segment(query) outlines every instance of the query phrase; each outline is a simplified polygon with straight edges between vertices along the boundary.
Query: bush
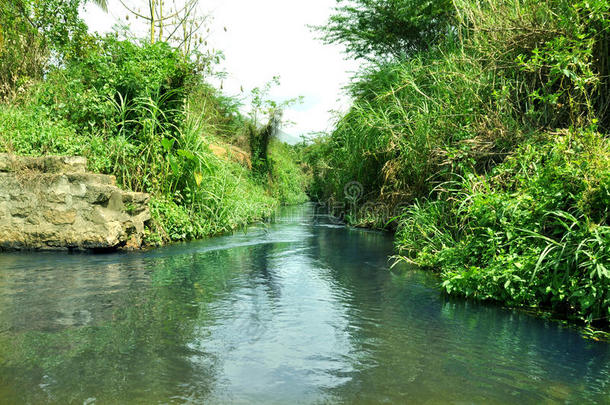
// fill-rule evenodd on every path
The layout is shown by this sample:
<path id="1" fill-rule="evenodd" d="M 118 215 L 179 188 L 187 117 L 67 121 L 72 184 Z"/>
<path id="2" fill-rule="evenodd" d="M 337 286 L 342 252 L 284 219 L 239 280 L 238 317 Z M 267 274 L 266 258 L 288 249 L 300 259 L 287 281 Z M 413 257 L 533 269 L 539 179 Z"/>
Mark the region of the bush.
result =
<path id="1" fill-rule="evenodd" d="M 519 148 L 502 164 L 498 166 L 487 176 L 471 176 L 463 181 L 460 189 L 453 193 L 454 201 L 427 201 L 416 205 L 406 214 L 396 241 L 401 250 L 417 264 L 441 269 L 444 289 L 449 293 L 457 293 L 469 297 L 502 301 L 512 305 L 544 308 L 591 323 L 607 323 L 610 313 L 610 234 L 608 184 L 610 168 L 610 144 L 596 133 L 565 132 L 544 142 Z"/>
<path id="2" fill-rule="evenodd" d="M 87 27 L 79 16 L 79 9 L 83 2 L 79 0 L 48 0 L 44 1 L 28 0 L 0 0 L 0 101 L 13 99 L 26 91 L 29 85 L 43 77 L 51 63 L 60 64 L 66 60 L 78 54 L 88 40 Z"/>
<path id="3" fill-rule="evenodd" d="M 402 56 L 427 48 L 450 33 L 450 23 L 454 13 L 454 9 L 451 0 L 420 1 L 416 0 L 339 0 L 333 14 L 326 25 L 315 27 L 322 35 L 322 39 L 327 43 L 338 43 L 344 45 L 347 53 L 357 58 L 372 59 L 393 56 Z"/>
<path id="4" fill-rule="evenodd" d="M 458 0 L 456 6 L 463 33 L 468 39 L 464 45 L 500 76 L 511 79 L 512 84 L 508 89 L 513 105 L 522 116 L 536 125 L 550 128 L 574 125 L 588 125 L 592 119 L 597 119 L 606 129 L 609 120 L 607 95 L 609 67 L 607 45 L 609 37 L 610 7 L 608 0 L 579 1 L 557 0 L 540 2 L 534 0 L 484 1 Z"/>
<path id="5" fill-rule="evenodd" d="M 45 81 L 40 83 L 35 94 L 35 103 L 46 108 L 51 116 L 64 118 L 81 131 L 101 131 L 112 134 L 127 134 L 136 140 L 145 141 L 150 132 L 151 119 L 155 120 L 153 130 L 158 131 L 173 131 L 184 119 L 184 106 L 188 87 L 198 84 L 197 66 L 185 60 L 179 51 L 162 42 L 137 44 L 127 40 L 119 40 L 111 35 L 98 39 L 85 51 L 83 56 L 70 59 L 65 67 L 56 67 L 49 72 Z"/>

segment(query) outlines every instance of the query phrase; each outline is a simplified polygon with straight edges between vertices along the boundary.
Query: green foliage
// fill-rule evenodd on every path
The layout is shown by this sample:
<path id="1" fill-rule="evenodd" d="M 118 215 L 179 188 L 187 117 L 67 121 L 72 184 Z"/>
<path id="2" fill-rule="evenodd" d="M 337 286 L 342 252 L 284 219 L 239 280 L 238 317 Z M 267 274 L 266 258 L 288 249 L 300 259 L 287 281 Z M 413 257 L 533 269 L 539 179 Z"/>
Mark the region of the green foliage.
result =
<path id="1" fill-rule="evenodd" d="M 470 176 L 457 184 L 452 200 L 421 201 L 405 213 L 397 239 L 401 252 L 417 264 L 441 269 L 444 289 L 449 293 L 457 292 L 468 297 L 497 300 L 518 306 L 534 306 L 552 310 L 591 323 L 605 324 L 610 316 L 610 235 L 608 181 L 610 170 L 610 144 L 596 133 L 568 132 L 536 144 L 524 146 L 514 151 L 506 161 L 494 168 L 488 176 Z"/>
<path id="2" fill-rule="evenodd" d="M 0 0 L 0 100 L 14 97 L 25 90 L 29 84 L 43 77 L 50 63 L 61 64 L 69 59 L 80 55 L 89 40 L 86 26 L 79 16 L 79 8 L 85 2 L 81 0 L 47 0 L 43 1 L 27 0 Z"/>
<path id="3" fill-rule="evenodd" d="M 315 144 L 311 149 L 322 148 L 327 152 L 310 154 L 317 196 L 324 199 L 334 195 L 341 199 L 344 185 L 354 180 L 360 182 L 369 198 L 381 198 L 393 205 L 410 201 L 414 198 L 425 196 L 438 184 L 447 180 L 456 171 L 481 170 L 500 157 L 520 139 L 519 132 L 515 134 L 516 124 L 510 113 L 510 106 L 488 101 L 496 86 L 501 87 L 503 82 L 493 72 L 487 71 L 478 63 L 468 58 L 453 44 L 448 44 L 446 48 L 418 54 L 403 62 L 385 64 L 364 72 L 350 88 L 355 103 L 348 113 L 340 119 L 331 137 L 323 144 Z M 318 161 L 319 155 L 324 155 L 323 161 Z"/>
<path id="4" fill-rule="evenodd" d="M 241 165 L 215 156 L 209 146 L 212 142 L 235 142 L 249 121 L 239 113 L 237 101 L 222 96 L 210 86 L 202 82 L 199 65 L 185 60 L 179 51 L 162 42 L 152 44 L 138 43 L 107 36 L 91 42 L 81 55 L 66 59 L 65 65 L 52 67 L 45 78 L 20 99 L 20 105 L 13 107 L 0 105 L 0 151 L 29 155 L 53 154 L 86 156 L 90 170 L 115 175 L 120 186 L 126 189 L 152 193 L 151 210 L 153 218 L 148 237 L 149 244 L 192 239 L 229 231 L 269 216 L 281 202 L 294 202 L 300 197 L 294 187 L 301 179 L 297 166 L 287 160 L 290 155 L 281 148 L 277 154 L 278 166 L 276 172 L 267 171 L 268 183 Z M 298 176 L 295 180 L 287 179 L 288 174 Z"/>
<path id="5" fill-rule="evenodd" d="M 18 91 L 33 80 L 42 77 L 48 57 L 48 51 L 36 28 L 24 17 L 18 7 L 20 3 L 9 0 L 1 0 L 0 5 L 0 101 L 15 96 Z"/>
<path id="6" fill-rule="evenodd" d="M 510 80 L 513 84 L 504 91 L 509 92 L 512 102 L 523 116 L 537 125 L 551 128 L 570 125 L 587 125 L 593 117 L 606 126 L 608 121 L 608 99 L 607 95 L 609 66 L 607 46 L 609 38 L 610 4 L 607 0 L 581 1 L 558 0 L 541 2 L 533 0 L 483 1 L 460 0 L 455 2 L 462 34 L 467 39 L 464 44 L 465 48 L 484 61 L 488 69 L 493 69 L 497 74 Z"/>
<path id="7" fill-rule="evenodd" d="M 271 169 L 271 181 L 274 186 L 272 189 L 272 195 L 279 200 L 282 204 L 291 205 L 302 203 L 308 200 L 308 196 L 304 193 L 308 183 L 308 179 L 301 167 L 296 164 L 300 159 L 294 147 L 275 140 L 269 146 L 269 158 Z"/>
<path id="8" fill-rule="evenodd" d="M 344 45 L 348 54 L 356 58 L 373 59 L 382 59 L 387 56 L 400 57 L 427 48 L 441 39 L 450 31 L 449 24 L 454 10 L 451 0 L 433 0 L 429 1 L 407 0 L 338 0 L 338 5 L 326 25 L 314 27 L 322 35 L 322 39 L 327 43 L 338 43 Z"/>
<path id="9" fill-rule="evenodd" d="M 76 132 L 63 120 L 53 122 L 36 111 L 20 109 L 7 106 L 0 106 L 0 137 L 2 149 L 22 155 L 49 154 L 71 151 L 75 154 L 82 152 L 82 142 L 78 142 Z"/>
<path id="10" fill-rule="evenodd" d="M 241 101 L 235 98 L 226 96 L 218 90 L 206 83 L 200 83 L 195 86 L 190 87 L 188 98 L 188 114 L 193 117 L 197 117 L 201 124 L 204 136 L 212 135 L 216 135 L 234 142 L 239 142 L 240 131 L 241 133 L 247 124 L 247 119 L 240 113 Z"/>
<path id="11" fill-rule="evenodd" d="M 47 44 L 51 50 L 59 53 L 63 56 L 70 56 L 78 52 L 77 46 L 87 35 L 87 27 L 79 15 L 79 8 L 86 1 L 80 0 L 47 0 L 43 1 L 23 0 L 13 0 L 21 14 L 21 17 L 27 19 L 38 31 L 40 35 Z"/>
<path id="12" fill-rule="evenodd" d="M 138 44 L 124 40 L 118 40 L 112 35 L 97 40 L 82 58 L 77 58 L 70 61 L 65 68 L 52 69 L 44 83 L 40 84 L 36 90 L 36 103 L 45 107 L 51 115 L 64 118 L 81 130 L 99 130 L 115 134 L 120 133 L 145 141 L 147 136 L 153 136 L 157 132 L 172 131 L 184 119 L 183 106 L 186 96 L 186 86 L 197 84 L 196 65 L 184 61 L 180 53 L 164 43 L 146 44 Z"/>
<path id="13" fill-rule="evenodd" d="M 309 193 L 317 197 L 350 203 L 344 196 L 344 186 L 355 180 L 365 187 L 358 205 L 383 204 L 388 212 L 395 212 L 395 207 L 405 207 L 393 224 L 398 224 L 397 243 L 402 259 L 439 271 L 446 293 L 522 306 L 541 308 L 596 326 L 608 326 L 610 313 L 609 281 L 610 247 L 609 209 L 608 86 L 608 29 L 610 25 L 609 1 L 455 0 L 455 31 L 433 47 L 409 52 L 406 58 L 380 63 L 361 72 L 349 88 L 355 104 L 339 121 L 333 133 L 308 145 L 306 159 L 314 179 Z M 363 217 L 349 214 L 345 218 L 353 223 L 387 224 L 389 217 Z M 410 18 L 428 18 L 414 8 Z M 382 25 L 375 34 L 384 34 Z"/>

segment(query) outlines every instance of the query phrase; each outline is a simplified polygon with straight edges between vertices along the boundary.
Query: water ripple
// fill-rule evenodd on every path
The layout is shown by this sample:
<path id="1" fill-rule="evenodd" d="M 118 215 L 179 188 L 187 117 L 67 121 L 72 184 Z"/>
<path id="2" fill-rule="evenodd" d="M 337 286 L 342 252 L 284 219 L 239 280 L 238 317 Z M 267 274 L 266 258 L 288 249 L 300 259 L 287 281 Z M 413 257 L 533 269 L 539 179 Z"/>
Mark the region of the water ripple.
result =
<path id="1" fill-rule="evenodd" d="M 110 255 L 0 254 L 0 403 L 66 403 L 90 401 L 104 403 L 279 403 L 339 403 L 360 404 L 383 403 L 607 403 L 610 396 L 610 352 L 608 344 L 586 341 L 576 333 L 551 322 L 495 307 L 441 297 L 434 277 L 415 270 L 398 273 L 389 272 L 388 256 L 392 254 L 391 237 L 381 233 L 346 229 L 301 208 L 270 227 L 142 253 Z"/>

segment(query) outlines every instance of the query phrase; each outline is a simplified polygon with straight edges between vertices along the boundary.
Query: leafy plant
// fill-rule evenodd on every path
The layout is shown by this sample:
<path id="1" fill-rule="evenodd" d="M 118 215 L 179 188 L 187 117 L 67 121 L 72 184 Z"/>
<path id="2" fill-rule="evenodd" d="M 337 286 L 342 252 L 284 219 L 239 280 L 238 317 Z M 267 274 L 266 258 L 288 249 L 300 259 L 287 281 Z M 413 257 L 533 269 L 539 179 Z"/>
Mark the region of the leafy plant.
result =
<path id="1" fill-rule="evenodd" d="M 453 3 L 449 0 L 434 0 L 425 2 L 414 0 L 339 0 L 334 12 L 326 25 L 313 27 L 322 34 L 321 38 L 327 43 L 338 43 L 344 45 L 348 54 L 352 57 L 373 60 L 383 59 L 388 56 L 395 57 L 402 57 L 427 48 L 440 40 L 450 33 L 450 22 L 454 12 Z"/>

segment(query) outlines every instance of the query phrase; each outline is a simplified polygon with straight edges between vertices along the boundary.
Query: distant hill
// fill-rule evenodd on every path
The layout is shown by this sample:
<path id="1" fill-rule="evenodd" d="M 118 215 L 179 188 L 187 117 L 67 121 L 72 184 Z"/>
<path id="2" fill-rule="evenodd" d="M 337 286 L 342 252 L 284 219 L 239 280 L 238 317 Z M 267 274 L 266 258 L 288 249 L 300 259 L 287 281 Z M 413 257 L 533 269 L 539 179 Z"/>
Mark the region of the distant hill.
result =
<path id="1" fill-rule="evenodd" d="M 281 141 L 286 143 L 290 145 L 293 145 L 298 143 L 302 141 L 300 137 L 296 135 L 290 134 L 280 129 L 277 133 L 277 138 Z"/>

